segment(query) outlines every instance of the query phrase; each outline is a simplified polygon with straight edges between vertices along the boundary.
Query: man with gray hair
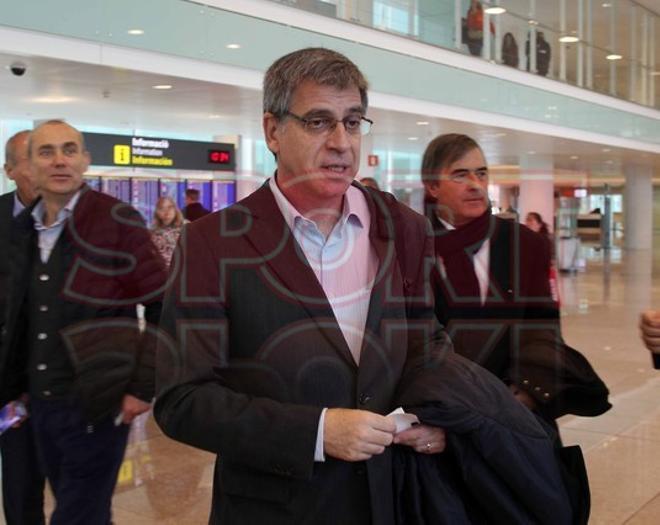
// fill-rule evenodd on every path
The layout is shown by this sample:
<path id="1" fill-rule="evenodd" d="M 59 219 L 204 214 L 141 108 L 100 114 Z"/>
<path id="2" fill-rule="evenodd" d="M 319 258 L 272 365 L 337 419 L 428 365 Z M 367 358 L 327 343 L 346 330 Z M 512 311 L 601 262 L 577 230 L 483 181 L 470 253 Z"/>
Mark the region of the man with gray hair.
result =
<path id="1" fill-rule="evenodd" d="M 7 525 L 41 525 L 45 523 L 43 508 L 45 481 L 39 462 L 35 446 L 31 419 L 24 416 L 20 421 L 0 435 L 0 451 L 2 455 L 2 489 L 4 514 Z M 23 209 L 31 204 L 36 198 L 36 186 L 28 163 L 27 146 L 30 131 L 26 130 L 17 133 L 8 140 L 5 147 L 5 175 L 16 184 L 16 190 L 0 196 L 0 245 L 6 255 L 10 247 L 13 220 Z M 0 260 L 0 326 L 4 327 L 4 320 L 9 281 L 9 258 L 5 255 Z M 29 409 L 28 393 L 24 392 L 10 402 L 7 408 L 15 413 L 25 408 Z"/>
<path id="2" fill-rule="evenodd" d="M 264 78 L 263 128 L 268 148 L 276 156 L 277 172 L 261 188 L 237 204 L 186 226 L 181 240 L 172 283 L 165 298 L 157 363 L 158 397 L 153 411 L 159 424 L 170 437 L 217 454 L 211 523 L 393 524 L 392 443 L 411 447 L 423 454 L 437 454 L 445 448 L 444 431 L 424 424 L 398 432 L 393 416 L 395 392 L 404 370 L 447 342 L 433 315 L 432 299 L 425 286 L 434 251 L 424 218 L 380 192 L 368 190 L 353 181 L 359 169 L 361 139 L 373 122 L 367 118 L 367 82 L 355 64 L 340 53 L 312 47 L 291 53 L 272 63 Z"/>

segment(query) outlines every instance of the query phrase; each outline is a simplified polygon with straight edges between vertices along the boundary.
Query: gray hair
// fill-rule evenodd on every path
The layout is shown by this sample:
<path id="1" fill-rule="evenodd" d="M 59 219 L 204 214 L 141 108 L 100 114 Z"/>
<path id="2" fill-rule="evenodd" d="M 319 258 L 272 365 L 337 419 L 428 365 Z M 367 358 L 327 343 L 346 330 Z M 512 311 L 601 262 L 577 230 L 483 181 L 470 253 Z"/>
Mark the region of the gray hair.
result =
<path id="1" fill-rule="evenodd" d="M 21 130 L 10 137 L 7 142 L 5 146 L 5 164 L 10 167 L 15 166 L 17 162 L 15 148 L 17 142 L 25 135 L 29 135 L 31 133 L 30 130 Z"/>
<path id="2" fill-rule="evenodd" d="M 32 137 L 36 131 L 40 130 L 43 127 L 51 125 L 63 125 L 68 127 L 75 131 L 78 135 L 80 143 L 81 149 L 83 152 L 87 151 L 85 142 L 83 134 L 76 128 L 65 121 L 60 119 L 53 119 L 40 123 L 37 127 L 33 129 L 28 140 L 28 156 L 31 157 L 32 153 Z"/>
<path id="3" fill-rule="evenodd" d="M 368 85 L 367 81 L 355 64 L 346 57 L 338 52 L 323 48 L 305 48 L 286 55 L 275 61 L 266 72 L 263 84 L 263 111 L 271 113 L 278 118 L 284 116 L 289 109 L 293 93 L 304 81 L 309 80 L 321 85 L 335 87 L 341 90 L 357 86 L 361 99 L 362 108 L 365 113 L 368 105 L 368 98 L 367 93 Z"/>

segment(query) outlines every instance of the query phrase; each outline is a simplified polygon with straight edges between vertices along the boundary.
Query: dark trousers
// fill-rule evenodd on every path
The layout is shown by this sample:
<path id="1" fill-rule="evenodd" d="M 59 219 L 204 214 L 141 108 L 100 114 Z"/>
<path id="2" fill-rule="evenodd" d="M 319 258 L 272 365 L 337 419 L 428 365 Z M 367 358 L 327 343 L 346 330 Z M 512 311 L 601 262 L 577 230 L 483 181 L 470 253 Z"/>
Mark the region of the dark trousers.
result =
<path id="1" fill-rule="evenodd" d="M 45 480 L 38 458 L 32 427 L 32 422 L 29 417 L 20 427 L 10 429 L 0 436 L 0 451 L 2 455 L 2 489 L 4 513 L 7 525 L 43 525 L 45 521 L 43 509 Z"/>
<path id="2" fill-rule="evenodd" d="M 33 424 L 38 450 L 56 500 L 56 506 L 50 521 L 50 525 L 107 525 L 111 523 L 111 500 L 127 442 L 129 425 L 115 426 L 111 417 L 91 425 L 87 422 L 80 408 L 74 402 L 59 400 L 48 401 L 33 399 L 31 405 Z"/>

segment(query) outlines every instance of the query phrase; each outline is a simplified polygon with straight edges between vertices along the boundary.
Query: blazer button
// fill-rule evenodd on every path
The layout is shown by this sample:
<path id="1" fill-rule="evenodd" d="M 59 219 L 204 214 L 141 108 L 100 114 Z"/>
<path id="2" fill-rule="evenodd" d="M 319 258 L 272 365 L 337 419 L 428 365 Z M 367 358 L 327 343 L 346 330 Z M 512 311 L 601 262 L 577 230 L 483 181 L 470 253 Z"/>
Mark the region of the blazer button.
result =
<path id="1" fill-rule="evenodd" d="M 39 280 L 43 282 L 49 281 L 50 277 L 49 275 L 44 273 L 39 275 Z"/>
<path id="2" fill-rule="evenodd" d="M 371 400 L 372 398 L 370 395 L 363 393 L 359 396 L 359 403 L 360 405 L 364 405 L 368 404 Z"/>

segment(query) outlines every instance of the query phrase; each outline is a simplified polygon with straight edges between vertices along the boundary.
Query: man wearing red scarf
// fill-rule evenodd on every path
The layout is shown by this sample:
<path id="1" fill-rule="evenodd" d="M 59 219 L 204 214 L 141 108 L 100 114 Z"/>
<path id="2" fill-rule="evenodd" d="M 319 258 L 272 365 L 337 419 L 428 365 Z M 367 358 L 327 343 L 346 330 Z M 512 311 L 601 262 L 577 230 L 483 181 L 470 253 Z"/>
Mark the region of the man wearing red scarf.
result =
<path id="1" fill-rule="evenodd" d="M 437 262 L 434 283 L 437 318 L 445 325 L 457 352 L 482 365 L 508 384 L 517 398 L 550 422 L 564 414 L 597 415 L 608 409 L 607 390 L 583 356 L 563 343 L 560 330 L 558 306 L 552 297 L 549 281 L 550 253 L 547 241 L 523 225 L 491 215 L 488 193 L 488 167 L 482 151 L 474 140 L 464 135 L 449 134 L 437 137 L 427 146 L 422 163 L 422 179 L 425 187 L 426 214 L 434 228 Z"/>

